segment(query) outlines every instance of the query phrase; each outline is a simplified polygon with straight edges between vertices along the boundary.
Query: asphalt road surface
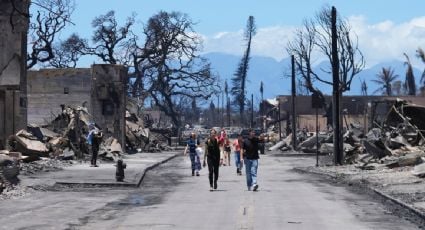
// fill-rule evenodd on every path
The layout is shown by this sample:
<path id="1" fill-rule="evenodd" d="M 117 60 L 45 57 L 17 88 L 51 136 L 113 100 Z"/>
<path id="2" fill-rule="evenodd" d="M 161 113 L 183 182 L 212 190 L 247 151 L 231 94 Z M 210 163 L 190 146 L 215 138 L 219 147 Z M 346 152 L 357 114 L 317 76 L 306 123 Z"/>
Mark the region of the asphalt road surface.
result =
<path id="1" fill-rule="evenodd" d="M 276 157 L 267 155 L 260 158 L 259 175 L 259 191 L 255 192 L 246 190 L 245 176 L 237 176 L 233 165 L 220 167 L 220 176 L 217 191 L 210 192 L 206 169 L 202 169 L 200 177 L 192 177 L 189 168 L 190 164 L 188 158 L 180 157 L 152 171 L 145 180 L 140 190 L 130 194 L 119 202 L 112 203 L 86 217 L 84 223 L 78 229 L 253 229 L 324 229 L 328 230 L 337 229 L 353 230 L 368 229 L 420 229 L 405 219 L 394 215 L 381 204 L 376 202 L 370 197 L 353 192 L 342 186 L 327 183 L 322 179 L 303 174 L 299 174 L 291 170 L 293 166 L 308 163 L 314 164 L 314 159 L 300 158 Z"/>
<path id="2" fill-rule="evenodd" d="M 297 173 L 291 170 L 295 166 L 315 163 L 313 158 L 280 157 L 265 155 L 260 159 L 259 170 L 259 192 L 247 191 L 244 176 L 237 176 L 233 165 L 220 167 L 220 176 L 217 191 L 210 192 L 206 169 L 202 169 L 200 177 L 191 177 L 190 162 L 187 157 L 178 157 L 149 172 L 139 189 L 126 188 L 83 188 L 54 186 L 19 199 L 0 201 L 0 229 L 185 229 L 263 229 L 268 230 L 279 229 L 304 229 L 325 230 L 339 229 L 349 230 L 376 229 L 403 230 L 420 228 L 407 220 L 394 215 L 385 206 L 368 196 L 359 194 L 343 186 L 336 185 L 310 175 Z"/>

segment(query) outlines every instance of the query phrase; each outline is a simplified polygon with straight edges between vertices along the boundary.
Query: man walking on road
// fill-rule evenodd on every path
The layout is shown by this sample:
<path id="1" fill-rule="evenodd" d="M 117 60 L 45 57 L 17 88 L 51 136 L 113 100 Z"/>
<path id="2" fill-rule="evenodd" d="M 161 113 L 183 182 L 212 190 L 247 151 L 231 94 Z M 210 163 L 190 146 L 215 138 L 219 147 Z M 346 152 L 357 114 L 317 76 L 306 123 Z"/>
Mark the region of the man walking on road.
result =
<path id="1" fill-rule="evenodd" d="M 209 137 L 206 142 L 203 164 L 205 166 L 206 162 L 206 158 L 207 159 L 209 174 L 210 191 L 213 191 L 213 189 L 217 190 L 217 182 L 219 174 L 220 158 L 220 150 L 219 143 L 216 137 L 216 130 L 212 129 Z"/>
<path id="2" fill-rule="evenodd" d="M 258 162 L 259 156 L 258 152 L 259 148 L 259 143 L 261 140 L 257 137 L 255 135 L 255 131 L 252 129 L 250 129 L 248 138 L 244 140 L 241 153 L 241 156 L 245 165 L 246 174 L 246 178 L 248 189 L 248 191 L 252 191 L 250 190 L 256 191 L 258 190 L 257 177 Z"/>

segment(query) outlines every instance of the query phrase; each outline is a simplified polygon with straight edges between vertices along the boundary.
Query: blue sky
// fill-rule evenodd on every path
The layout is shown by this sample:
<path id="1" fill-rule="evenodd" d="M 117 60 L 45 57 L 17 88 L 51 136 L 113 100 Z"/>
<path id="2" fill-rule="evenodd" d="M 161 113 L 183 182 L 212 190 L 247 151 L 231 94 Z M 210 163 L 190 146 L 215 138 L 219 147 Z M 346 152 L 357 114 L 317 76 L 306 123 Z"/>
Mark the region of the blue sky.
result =
<path id="1" fill-rule="evenodd" d="M 222 31 L 231 31 L 240 29 L 243 27 L 248 16 L 252 15 L 256 18 L 258 27 L 262 27 L 282 25 L 300 25 L 303 19 L 312 16 L 319 9 L 326 4 L 335 6 L 341 15 L 345 16 L 360 15 L 364 15 L 370 23 L 375 23 L 388 20 L 398 23 L 407 21 L 414 17 L 424 16 L 425 1 L 421 0 L 338 0 L 331 1 L 309 0 L 299 0 L 295 1 L 281 0 L 209 0 L 152 0 L 148 1 L 144 0 L 76 0 L 76 9 L 72 20 L 77 24 L 76 28 L 87 29 L 82 26 L 89 26 L 92 19 L 95 15 L 103 14 L 109 10 L 114 9 L 119 17 L 124 18 L 134 12 L 144 21 L 152 15 L 161 10 L 170 11 L 180 11 L 189 14 L 193 20 L 199 22 L 197 28 L 197 32 L 204 34 L 209 35 Z"/>
<path id="2" fill-rule="evenodd" d="M 76 0 L 76 7 L 72 19 L 76 26 L 70 26 L 60 36 L 64 38 L 72 32 L 77 32 L 81 37 L 91 38 L 91 22 L 94 17 L 105 13 L 110 10 L 115 10 L 117 17 L 123 21 L 134 12 L 135 12 L 140 23 L 146 22 L 149 17 L 161 10 L 168 11 L 179 11 L 187 14 L 196 22 L 195 31 L 203 37 L 204 43 L 204 52 L 221 52 L 238 55 L 243 53 L 242 33 L 249 15 L 254 15 L 258 31 L 253 43 L 253 55 L 274 57 L 277 61 L 288 56 L 285 52 L 285 46 L 293 35 L 293 31 L 301 25 L 304 19 L 313 17 L 315 13 L 327 4 L 336 7 L 340 15 L 348 19 L 353 27 L 353 31 L 358 35 L 360 48 L 365 55 L 368 66 L 381 62 L 395 59 L 404 60 L 403 51 L 413 57 L 418 46 L 425 48 L 425 0 L 419 0 L 335 0 L 331 1 L 305 0 L 288 1 L 284 0 L 216 0 L 212 1 L 200 0 L 95 0 Z M 417 67 L 422 63 L 416 58 L 411 58 Z M 141 28 L 141 23 L 137 26 Z"/>

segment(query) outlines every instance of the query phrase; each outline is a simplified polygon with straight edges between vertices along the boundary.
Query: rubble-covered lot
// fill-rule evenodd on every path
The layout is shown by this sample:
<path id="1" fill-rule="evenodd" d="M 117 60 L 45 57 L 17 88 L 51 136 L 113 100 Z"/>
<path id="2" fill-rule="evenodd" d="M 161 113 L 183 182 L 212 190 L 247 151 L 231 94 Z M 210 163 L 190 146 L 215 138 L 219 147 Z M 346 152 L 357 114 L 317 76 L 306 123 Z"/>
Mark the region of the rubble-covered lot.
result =
<path id="1" fill-rule="evenodd" d="M 364 134 L 364 128 L 357 124 L 346 124 L 345 131 L 343 137 L 343 164 L 352 164 L 352 166 L 363 170 L 376 170 L 386 168 L 390 169 L 401 167 L 415 167 L 409 172 L 413 175 L 420 178 L 425 176 L 425 123 L 422 121 L 425 116 L 425 107 L 407 103 L 404 101 L 395 101 L 388 111 L 385 118 L 381 124 L 375 124 L 379 127 L 373 128 Z M 307 153 L 314 153 L 318 152 L 321 155 L 333 155 L 333 131 L 314 133 L 310 137 L 305 131 L 299 131 L 296 136 L 298 145 L 297 150 Z M 292 134 L 283 140 L 270 147 L 269 150 L 274 150 L 278 149 L 285 151 L 292 149 L 291 144 L 292 138 Z"/>
<path id="2" fill-rule="evenodd" d="M 70 160 L 61 160 L 49 158 L 43 158 L 36 161 L 25 163 L 21 162 L 19 165 L 19 175 L 29 176 L 40 173 L 61 170 L 65 167 L 72 166 L 70 165 L 78 164 L 78 161 Z M 5 187 L 0 195 L 0 200 L 17 198 L 25 196 L 30 193 L 34 189 L 41 189 L 37 188 L 28 187 L 19 183 L 18 177 L 16 183 L 9 184 Z"/>
<path id="3" fill-rule="evenodd" d="M 79 107 L 63 106 L 62 111 L 57 117 L 46 126 L 28 125 L 27 129 L 18 131 L 15 135 L 10 136 L 7 141 L 7 149 L 0 150 L 0 199 L 8 198 L 21 195 L 25 193 L 23 188 L 19 184 L 19 174 L 28 175 L 36 173 L 57 170 L 80 161 L 87 161 L 90 157 L 90 149 L 87 143 L 87 137 L 89 130 L 89 126 L 95 122 L 86 107 L 77 106 Z M 116 161 L 128 153 L 147 152 L 156 152 L 173 149 L 168 144 L 168 140 L 171 136 L 170 130 L 158 128 L 154 129 L 150 129 L 144 125 L 145 121 L 135 114 L 127 111 L 126 116 L 126 142 L 123 147 L 117 139 L 111 136 L 105 136 L 102 141 L 99 147 L 99 161 Z M 102 126 L 97 128 L 102 130 Z"/>
<path id="4" fill-rule="evenodd" d="M 297 168 L 297 170 L 329 176 L 334 179 L 352 185 L 356 185 L 363 188 L 367 188 L 387 199 L 392 200 L 396 203 L 407 208 L 425 221 L 425 107 L 412 104 L 398 100 L 392 103 L 381 122 L 375 122 L 375 127 L 365 134 L 362 127 L 357 124 L 346 124 L 347 128 L 344 132 L 343 140 L 344 160 L 343 165 L 334 166 L 333 144 L 332 131 L 319 133 L 317 138 L 315 133 L 311 136 L 301 131 L 297 133 L 298 153 L 318 153 L 320 157 L 319 167 L 314 166 L 301 168 Z M 292 149 L 291 143 L 292 134 L 285 139 L 268 148 L 272 150 L 279 149 L 284 152 Z M 318 139 L 318 152 L 316 147 Z"/>
<path id="5" fill-rule="evenodd" d="M 363 170 L 353 165 L 345 165 L 343 166 L 323 166 L 317 167 L 313 166 L 296 168 L 297 171 L 312 173 L 332 178 L 337 182 L 341 182 L 348 185 L 370 190 L 386 199 L 391 200 L 406 210 L 410 210 L 412 213 L 425 221 L 425 180 L 417 177 L 412 174 L 413 167 L 409 166 L 389 169 L 383 165 L 371 170 Z"/>

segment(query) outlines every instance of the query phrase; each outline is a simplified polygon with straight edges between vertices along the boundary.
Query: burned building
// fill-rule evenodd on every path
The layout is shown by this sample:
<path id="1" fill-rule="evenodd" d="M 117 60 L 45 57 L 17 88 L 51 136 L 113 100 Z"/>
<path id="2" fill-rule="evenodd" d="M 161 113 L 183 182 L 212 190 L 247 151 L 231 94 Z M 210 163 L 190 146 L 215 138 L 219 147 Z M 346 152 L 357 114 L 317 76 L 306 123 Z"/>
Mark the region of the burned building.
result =
<path id="1" fill-rule="evenodd" d="M 91 85 L 91 69 L 85 68 L 78 68 L 76 69 L 44 69 L 37 71 L 28 71 L 28 84 L 27 88 L 28 94 L 28 123 L 44 126 L 49 123 L 62 112 L 61 105 L 74 106 L 86 106 L 91 109 L 90 99 Z"/>
<path id="2" fill-rule="evenodd" d="M 106 64 L 102 65 L 93 65 L 91 71 L 91 91 L 90 95 L 91 101 L 91 113 L 95 122 L 104 130 L 105 134 L 110 135 L 118 139 L 121 144 L 125 144 L 125 130 L 126 122 L 125 118 L 126 112 L 126 103 L 127 93 L 126 89 L 127 81 L 127 68 L 119 65 L 109 65 Z"/>
<path id="3" fill-rule="evenodd" d="M 28 123 L 42 126 L 48 124 L 61 113 L 63 106 L 79 107 L 86 107 L 91 115 L 90 120 L 96 123 L 104 132 L 106 136 L 112 136 L 119 140 L 120 143 L 125 143 L 125 117 L 127 70 L 125 67 L 117 65 L 105 65 L 94 65 L 90 68 L 64 69 L 46 69 L 28 72 Z"/>
<path id="4" fill-rule="evenodd" d="M 343 117 L 343 127 L 345 127 L 351 123 L 356 123 L 363 127 L 366 127 L 366 131 L 371 128 L 375 127 L 381 123 L 386 116 L 393 103 L 399 99 L 415 104 L 425 106 L 425 97 L 400 96 L 398 97 L 376 96 L 343 96 L 341 102 L 341 109 Z M 315 130 L 316 118 L 316 112 L 312 105 L 312 96 L 296 96 L 296 125 L 298 129 L 305 128 L 309 130 Z M 284 120 L 281 126 L 286 128 L 287 122 L 291 120 L 292 109 L 291 104 L 291 96 L 283 95 L 279 96 L 281 116 Z M 332 117 L 331 107 L 332 97 L 330 96 L 325 96 L 326 102 L 326 107 L 319 110 L 319 123 L 319 130 L 325 130 Z"/>
<path id="5" fill-rule="evenodd" d="M 4 0 L 0 0 L 0 149 L 4 147 L 6 139 L 20 129 L 25 128 L 26 124 L 26 55 L 27 35 L 29 19 L 24 15 L 29 13 L 29 1 L 25 0 L 21 1 L 16 1 L 13 6 L 12 1 Z M 10 12 L 15 12 L 12 16 Z"/>

